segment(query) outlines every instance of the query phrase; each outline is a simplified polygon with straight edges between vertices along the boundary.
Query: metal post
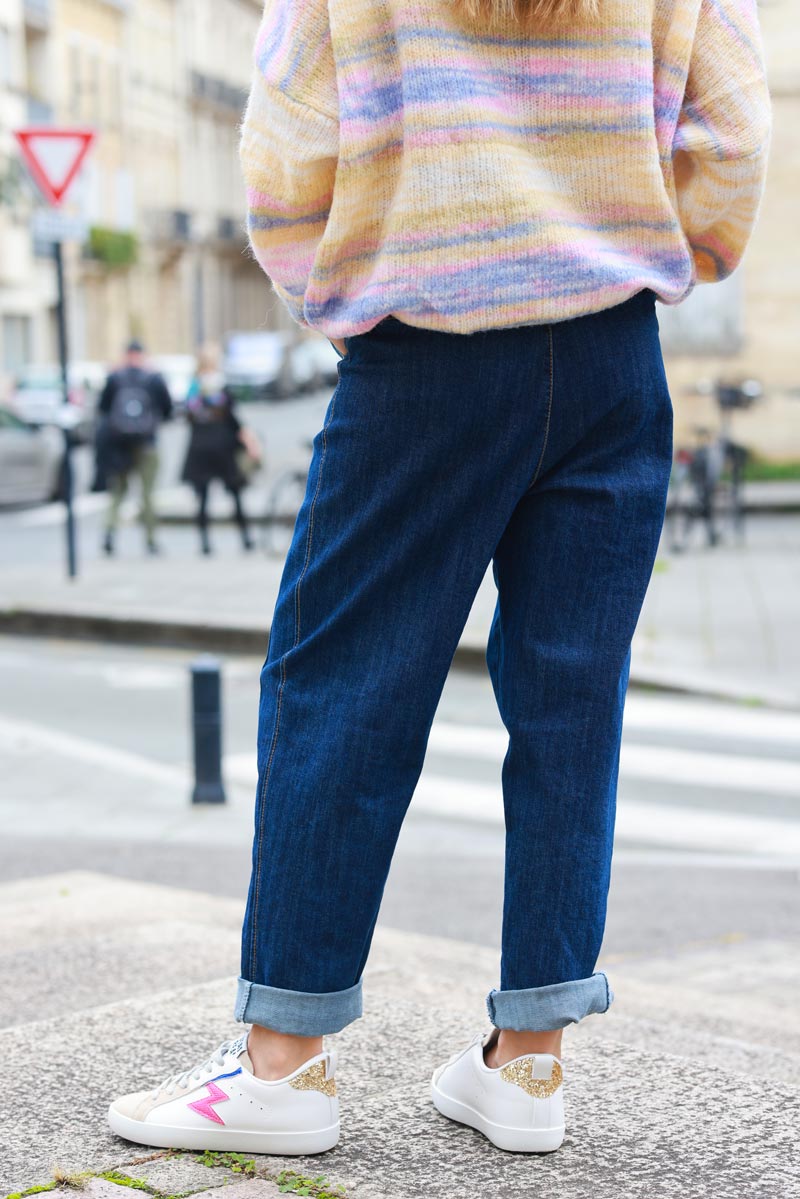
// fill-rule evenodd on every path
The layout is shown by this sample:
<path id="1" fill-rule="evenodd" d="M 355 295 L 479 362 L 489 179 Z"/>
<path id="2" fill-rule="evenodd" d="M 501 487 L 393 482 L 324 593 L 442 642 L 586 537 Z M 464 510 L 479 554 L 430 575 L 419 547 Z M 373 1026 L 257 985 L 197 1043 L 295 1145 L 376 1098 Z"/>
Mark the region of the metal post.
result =
<path id="1" fill-rule="evenodd" d="M 64 497 L 66 509 L 66 535 L 68 572 L 69 578 L 74 579 L 77 575 L 77 558 L 74 504 L 74 478 L 72 454 L 73 438 L 69 420 L 65 419 L 63 432 L 64 436 L 64 470 L 63 475 Z M 69 356 L 66 316 L 66 297 L 62 243 L 57 240 L 54 244 L 54 254 L 57 277 L 57 306 L 56 310 L 59 353 L 64 406 L 69 404 L 68 360 Z"/>
<path id="2" fill-rule="evenodd" d="M 192 796 L 192 804 L 222 804 L 226 802 L 221 769 L 222 761 L 221 671 L 218 660 L 210 656 L 202 656 L 191 665 L 195 783 Z"/>

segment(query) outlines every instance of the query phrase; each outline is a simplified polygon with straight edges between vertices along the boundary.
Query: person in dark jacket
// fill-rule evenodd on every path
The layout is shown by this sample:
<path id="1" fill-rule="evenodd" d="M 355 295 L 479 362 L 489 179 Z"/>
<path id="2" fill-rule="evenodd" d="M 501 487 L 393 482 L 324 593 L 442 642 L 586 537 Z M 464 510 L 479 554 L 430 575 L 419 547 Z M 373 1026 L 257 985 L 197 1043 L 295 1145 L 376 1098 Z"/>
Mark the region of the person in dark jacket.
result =
<path id="1" fill-rule="evenodd" d="M 157 554 L 156 529 L 157 522 L 153 500 L 158 468 L 157 436 L 161 423 L 171 418 L 173 409 L 169 390 L 160 374 L 146 370 L 144 347 L 134 339 L 128 344 L 123 367 L 109 375 L 99 401 L 98 410 L 100 417 L 96 443 L 98 473 L 108 481 L 111 497 L 106 523 L 104 550 L 109 557 L 114 553 L 121 506 L 127 493 L 130 476 L 137 473 L 141 483 L 141 510 L 148 552 Z"/>
<path id="2" fill-rule="evenodd" d="M 189 391 L 186 410 L 191 429 L 189 444 L 181 478 L 195 489 L 198 498 L 197 521 L 203 554 L 211 554 L 212 550 L 209 534 L 208 507 L 209 487 L 217 479 L 231 494 L 244 549 L 250 551 L 253 547 L 246 516 L 242 504 L 241 493 L 248 480 L 241 466 L 243 455 L 247 453 L 243 444 L 243 428 L 234 410 L 234 400 L 219 369 L 218 353 L 210 346 L 199 355 L 198 371 Z"/>

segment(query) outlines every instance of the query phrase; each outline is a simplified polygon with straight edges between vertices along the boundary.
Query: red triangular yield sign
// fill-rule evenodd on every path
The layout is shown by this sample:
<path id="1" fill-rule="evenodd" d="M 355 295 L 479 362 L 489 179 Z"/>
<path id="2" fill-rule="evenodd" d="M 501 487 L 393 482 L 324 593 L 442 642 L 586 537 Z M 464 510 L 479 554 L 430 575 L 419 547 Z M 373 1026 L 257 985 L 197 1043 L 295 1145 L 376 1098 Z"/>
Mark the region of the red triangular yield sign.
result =
<path id="1" fill-rule="evenodd" d="M 61 203 L 74 180 L 95 138 L 95 132 L 84 129 L 37 127 L 14 131 L 30 170 L 38 186 L 50 203 L 57 206 Z"/>

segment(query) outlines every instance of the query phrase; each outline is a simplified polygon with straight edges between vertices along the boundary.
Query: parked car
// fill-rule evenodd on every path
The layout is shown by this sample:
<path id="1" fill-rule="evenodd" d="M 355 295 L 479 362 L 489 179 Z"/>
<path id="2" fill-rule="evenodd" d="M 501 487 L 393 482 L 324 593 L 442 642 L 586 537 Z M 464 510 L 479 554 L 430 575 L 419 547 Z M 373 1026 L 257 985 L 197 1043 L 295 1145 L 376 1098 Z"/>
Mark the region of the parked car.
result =
<path id="1" fill-rule="evenodd" d="M 290 352 L 292 375 L 297 391 L 314 391 L 326 386 L 335 385 L 338 379 L 338 366 L 339 356 L 329 341 L 323 336 L 315 334 L 304 338 L 294 346 Z"/>
<path id="2" fill-rule="evenodd" d="M 55 425 L 33 425 L 25 422 L 7 408 L 0 407 L 0 504 L 47 502 L 61 497 L 64 436 Z"/>
<path id="3" fill-rule="evenodd" d="M 226 337 L 223 369 L 227 383 L 239 400 L 248 400 L 275 398 L 284 398 L 292 393 L 289 363 L 289 337 L 286 333 L 258 331 L 254 332 L 233 332 Z"/>
<path id="4" fill-rule="evenodd" d="M 32 426 L 61 425 L 61 411 L 64 407 L 61 372 L 57 364 L 28 365 L 16 375 L 9 399 L 9 408 L 25 423 Z M 104 368 L 98 363 L 77 362 L 70 365 L 68 373 L 68 386 L 69 402 L 79 419 L 72 421 L 77 440 L 89 440 L 92 436 L 98 399 L 105 377 Z"/>
<path id="5" fill-rule="evenodd" d="M 338 375 L 338 355 L 328 340 L 321 335 L 309 334 L 296 341 L 293 332 L 238 332 L 229 334 L 226 343 L 223 367 L 227 382 L 239 399 L 283 399 L 336 383 Z"/>
<path id="6" fill-rule="evenodd" d="M 189 389 L 196 372 L 196 358 L 192 355 L 174 354 L 172 355 L 155 355 L 150 360 L 149 365 L 152 370 L 157 372 L 164 378 L 175 407 L 177 411 L 185 410 Z"/>

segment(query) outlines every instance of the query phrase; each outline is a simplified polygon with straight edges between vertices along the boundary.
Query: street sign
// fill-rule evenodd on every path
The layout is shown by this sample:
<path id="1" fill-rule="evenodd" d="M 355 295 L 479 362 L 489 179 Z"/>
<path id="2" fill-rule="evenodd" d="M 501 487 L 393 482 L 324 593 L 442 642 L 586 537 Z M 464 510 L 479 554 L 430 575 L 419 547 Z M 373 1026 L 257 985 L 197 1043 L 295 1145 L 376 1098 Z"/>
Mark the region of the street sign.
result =
<path id="1" fill-rule="evenodd" d="M 89 227 L 88 223 L 84 218 L 48 208 L 49 209 L 38 209 L 33 215 L 31 225 L 33 236 L 40 242 L 58 243 L 72 241 L 79 243 L 84 243 L 88 239 Z"/>
<path id="2" fill-rule="evenodd" d="M 15 131 L 15 136 L 32 176 L 51 208 L 34 214 L 33 235 L 52 244 L 57 283 L 56 325 L 58 338 L 63 404 L 69 404 L 68 368 L 69 356 L 66 309 L 67 303 L 64 266 L 63 241 L 85 241 L 88 231 L 85 222 L 57 211 L 74 181 L 94 141 L 95 132 L 84 129 L 32 127 Z M 72 454 L 74 440 L 69 425 L 64 423 L 63 485 L 66 513 L 66 539 L 68 575 L 73 580 L 77 575 L 77 548 L 74 503 L 74 480 Z"/>
<path id="3" fill-rule="evenodd" d="M 31 127 L 15 131 L 15 135 L 34 180 L 50 204 L 56 207 L 60 205 L 77 175 L 95 138 L 94 131 L 83 129 L 40 127 Z"/>

